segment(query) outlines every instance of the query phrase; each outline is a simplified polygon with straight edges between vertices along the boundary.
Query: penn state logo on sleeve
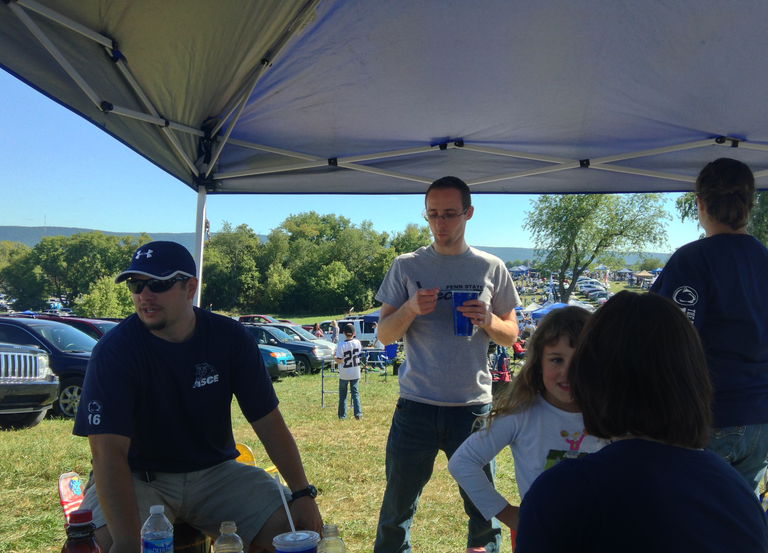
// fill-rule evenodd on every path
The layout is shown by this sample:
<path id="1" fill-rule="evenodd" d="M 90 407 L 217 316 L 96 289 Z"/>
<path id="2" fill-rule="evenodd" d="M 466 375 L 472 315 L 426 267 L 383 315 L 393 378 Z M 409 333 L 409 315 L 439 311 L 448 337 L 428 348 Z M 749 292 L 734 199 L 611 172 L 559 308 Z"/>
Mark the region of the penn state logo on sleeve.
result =
<path id="1" fill-rule="evenodd" d="M 203 363 L 195 366 L 195 381 L 192 389 L 199 388 L 219 382 L 219 376 L 215 368 L 211 365 L 207 363 Z"/>
<path id="2" fill-rule="evenodd" d="M 88 404 L 88 423 L 95 426 L 99 425 L 101 421 L 101 417 L 102 405 L 100 401 L 94 400 Z"/>
<path id="3" fill-rule="evenodd" d="M 698 303 L 698 293 L 692 288 L 688 286 L 682 286 L 675 290 L 672 296 L 673 301 L 679 305 L 681 309 L 687 316 L 692 323 L 695 320 L 696 310 L 692 308 Z"/>

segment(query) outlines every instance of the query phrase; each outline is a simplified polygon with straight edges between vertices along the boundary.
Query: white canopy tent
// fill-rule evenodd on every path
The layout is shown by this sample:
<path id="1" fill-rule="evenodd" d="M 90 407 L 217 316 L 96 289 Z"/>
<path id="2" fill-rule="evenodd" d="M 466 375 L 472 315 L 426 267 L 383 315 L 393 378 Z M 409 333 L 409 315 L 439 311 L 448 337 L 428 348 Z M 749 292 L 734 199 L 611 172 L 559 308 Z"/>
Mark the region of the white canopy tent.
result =
<path id="1" fill-rule="evenodd" d="M 737 157 L 751 165 L 762 189 L 768 184 L 768 112 L 764 109 L 768 80 L 768 36 L 762 25 L 768 18 L 768 2 L 693 0 L 669 3 L 623 0 L 582 2 L 486 0 L 481 2 L 416 0 L 295 0 L 154 2 L 147 0 L 18 0 L 0 4 L 0 67 L 92 122 L 180 180 L 198 194 L 196 259 L 201 268 L 206 195 L 235 193 L 422 194 L 430 182 L 449 173 L 465 179 L 475 193 L 562 193 L 672 191 L 690 190 L 700 167 L 719 156 Z"/>

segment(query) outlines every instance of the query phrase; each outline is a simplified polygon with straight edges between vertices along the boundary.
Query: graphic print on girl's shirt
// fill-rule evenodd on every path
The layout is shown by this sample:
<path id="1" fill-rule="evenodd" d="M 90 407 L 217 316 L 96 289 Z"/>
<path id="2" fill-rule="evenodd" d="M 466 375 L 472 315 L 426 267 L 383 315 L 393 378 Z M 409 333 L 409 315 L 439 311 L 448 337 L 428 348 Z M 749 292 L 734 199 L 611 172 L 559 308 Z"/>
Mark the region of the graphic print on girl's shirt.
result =
<path id="1" fill-rule="evenodd" d="M 567 444 L 568 449 L 560 450 L 550 450 L 543 470 L 547 470 L 565 458 L 577 458 L 587 455 L 587 453 L 578 451 L 587 433 L 585 429 L 580 432 L 573 432 L 572 434 L 565 430 L 560 431 L 560 436 L 564 438 L 564 448 Z"/>

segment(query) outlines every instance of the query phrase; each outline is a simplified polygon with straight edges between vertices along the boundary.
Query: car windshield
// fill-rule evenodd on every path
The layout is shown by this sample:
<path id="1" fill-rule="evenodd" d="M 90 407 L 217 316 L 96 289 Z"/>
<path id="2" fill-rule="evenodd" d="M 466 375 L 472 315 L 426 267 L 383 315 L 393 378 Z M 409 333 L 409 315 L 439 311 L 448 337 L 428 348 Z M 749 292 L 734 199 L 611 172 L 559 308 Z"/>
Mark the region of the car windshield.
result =
<path id="1" fill-rule="evenodd" d="M 269 327 L 268 334 L 269 334 L 276 339 L 281 342 L 292 342 L 296 340 L 284 332 L 283 331 L 273 327 Z"/>
<path id="2" fill-rule="evenodd" d="M 81 352 L 90 353 L 97 343 L 96 340 L 81 331 L 62 323 L 50 324 L 42 324 L 30 322 L 29 327 L 36 333 L 44 337 L 55 346 L 62 351 L 67 352 Z"/>
<path id="3" fill-rule="evenodd" d="M 320 340 L 321 339 L 299 326 L 285 326 L 280 329 L 289 334 L 297 335 L 307 340 L 314 341 Z"/>
<path id="4" fill-rule="evenodd" d="M 110 330 L 119 324 L 114 322 L 108 321 L 103 321 L 101 322 L 93 322 L 93 325 L 101 331 L 102 335 L 107 333 Z"/>

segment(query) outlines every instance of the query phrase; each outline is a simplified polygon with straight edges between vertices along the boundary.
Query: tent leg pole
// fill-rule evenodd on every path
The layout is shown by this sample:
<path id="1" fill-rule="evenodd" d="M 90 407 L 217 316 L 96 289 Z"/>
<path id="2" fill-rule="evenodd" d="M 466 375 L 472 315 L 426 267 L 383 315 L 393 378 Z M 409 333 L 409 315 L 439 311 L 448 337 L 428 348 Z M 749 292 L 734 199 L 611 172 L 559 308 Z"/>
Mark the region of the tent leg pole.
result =
<path id="1" fill-rule="evenodd" d="M 199 186 L 197 194 L 197 210 L 195 235 L 194 258 L 197 268 L 198 287 L 194 299 L 194 305 L 200 308 L 201 293 L 203 278 L 203 250 L 206 227 L 206 206 L 207 194 L 204 186 Z"/>

